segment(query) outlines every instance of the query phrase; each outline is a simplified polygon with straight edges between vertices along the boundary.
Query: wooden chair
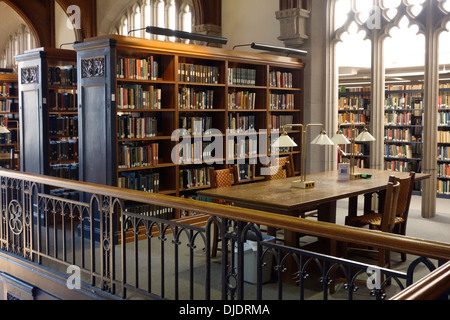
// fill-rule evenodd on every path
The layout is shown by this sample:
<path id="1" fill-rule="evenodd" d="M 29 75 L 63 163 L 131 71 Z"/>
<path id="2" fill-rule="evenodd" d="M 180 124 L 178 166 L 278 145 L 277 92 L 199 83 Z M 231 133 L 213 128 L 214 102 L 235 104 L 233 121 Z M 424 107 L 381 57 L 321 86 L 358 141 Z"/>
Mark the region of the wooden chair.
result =
<path id="1" fill-rule="evenodd" d="M 406 235 L 406 227 L 409 210 L 413 188 L 414 186 L 415 172 L 410 172 L 409 177 L 403 178 L 396 178 L 394 179 L 400 183 L 400 188 L 395 218 L 395 222 L 394 233 L 402 235 Z M 358 227 L 369 226 L 373 229 L 381 229 L 382 217 L 382 211 L 378 212 L 372 212 L 360 216 L 352 217 L 346 217 L 344 224 Z M 406 254 L 401 252 L 401 257 L 402 261 L 406 261 Z"/>
<path id="2" fill-rule="evenodd" d="M 216 170 L 212 168 L 209 169 L 209 175 L 211 188 L 217 188 L 228 187 L 239 184 L 239 174 L 237 166 L 232 166 L 231 168 Z M 211 254 L 211 257 L 216 257 L 218 248 L 218 242 L 220 241 L 219 234 L 219 229 L 216 223 L 214 223 L 214 235 Z M 214 200 L 214 202 L 226 205 L 233 205 L 229 202 L 224 200 Z"/>
<path id="3" fill-rule="evenodd" d="M 398 202 L 400 190 L 400 183 L 396 177 L 390 177 L 387 187 L 384 204 L 383 211 L 381 218 L 380 226 L 379 230 L 382 232 L 392 233 L 394 229 Z M 343 246 L 343 253 L 346 258 L 349 251 L 366 251 L 372 252 L 374 251 L 378 253 L 378 266 L 388 268 L 390 267 L 390 251 L 386 249 L 382 249 L 374 250 L 371 249 L 350 247 L 345 243 Z"/>

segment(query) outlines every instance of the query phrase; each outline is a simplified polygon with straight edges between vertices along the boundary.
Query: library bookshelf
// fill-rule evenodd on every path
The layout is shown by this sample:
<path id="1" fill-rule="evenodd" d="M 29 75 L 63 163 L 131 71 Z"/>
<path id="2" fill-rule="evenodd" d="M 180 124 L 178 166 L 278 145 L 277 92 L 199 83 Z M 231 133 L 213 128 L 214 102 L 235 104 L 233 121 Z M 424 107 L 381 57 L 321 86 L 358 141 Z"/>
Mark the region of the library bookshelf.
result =
<path id="1" fill-rule="evenodd" d="M 192 196 L 196 190 L 209 187 L 208 167 L 219 169 L 234 164 L 240 164 L 241 183 L 264 179 L 259 174 L 260 167 L 266 164 L 271 154 L 270 143 L 270 130 L 278 130 L 283 121 L 302 123 L 303 95 L 303 63 L 298 59 L 178 43 L 166 42 L 114 35 L 109 35 L 86 40 L 74 46 L 80 71 L 78 76 L 80 153 L 80 180 L 179 196 Z M 280 151 L 295 156 L 295 167 L 299 170 L 300 148 Z M 300 146 L 300 131 L 291 131 L 298 144 Z"/>
<path id="2" fill-rule="evenodd" d="M 370 88 L 347 88 L 344 86 L 340 86 L 339 94 L 338 117 L 338 124 L 341 131 L 350 141 L 357 136 L 365 128 L 369 128 L 370 122 Z M 370 143 L 364 142 L 359 142 L 355 141 L 354 150 L 351 150 L 351 144 L 338 146 L 344 152 L 338 152 L 338 162 L 343 163 L 349 163 L 352 155 L 354 155 L 355 163 L 356 166 L 362 168 L 369 168 Z M 355 133 L 353 138 L 352 127 L 353 125 L 355 129 Z"/>
<path id="3" fill-rule="evenodd" d="M 15 57 L 19 68 L 19 118 L 22 125 L 20 130 L 21 146 L 21 170 L 29 172 L 71 179 L 78 180 L 78 129 L 76 52 L 72 50 L 49 48 L 36 48 Z"/>
<path id="4" fill-rule="evenodd" d="M 17 74 L 7 73 L 0 73 L 0 101 L 1 105 L 0 116 L 0 124 L 5 126 L 10 132 L 0 134 L 0 167 L 3 168 L 18 170 L 20 167 L 20 155 L 19 130 L 18 107 L 18 89 Z"/>

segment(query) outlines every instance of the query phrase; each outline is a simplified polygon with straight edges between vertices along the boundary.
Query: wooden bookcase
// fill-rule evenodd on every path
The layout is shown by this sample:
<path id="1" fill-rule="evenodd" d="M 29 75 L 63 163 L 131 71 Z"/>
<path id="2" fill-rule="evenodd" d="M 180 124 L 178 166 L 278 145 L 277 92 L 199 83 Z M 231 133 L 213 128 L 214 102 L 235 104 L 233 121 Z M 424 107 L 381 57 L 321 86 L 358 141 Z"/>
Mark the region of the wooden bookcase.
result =
<path id="1" fill-rule="evenodd" d="M 76 51 L 51 48 L 37 48 L 15 57 L 19 68 L 19 117 L 21 125 L 20 135 L 21 145 L 21 170 L 29 172 L 78 180 L 78 137 L 77 84 Z"/>
<path id="2" fill-rule="evenodd" d="M 280 118 L 290 118 L 290 122 L 301 123 L 303 106 L 303 63 L 297 59 L 263 54 L 239 52 L 215 48 L 112 35 L 88 39 L 74 46 L 80 71 L 78 75 L 79 111 L 80 180 L 179 196 L 189 196 L 199 189 L 209 187 L 208 167 L 223 168 L 230 164 L 241 163 L 242 182 L 264 179 L 259 174 L 260 167 L 270 154 L 270 134 L 260 131 L 279 127 Z M 300 147 L 293 150 L 282 150 L 295 155 L 295 168 L 299 171 Z M 265 141 L 265 149 L 254 147 L 257 140 Z M 300 131 L 291 132 L 300 146 Z"/>
<path id="3" fill-rule="evenodd" d="M 365 128 L 369 128 L 370 122 L 370 88 L 365 87 L 353 88 L 347 88 L 341 85 L 339 95 L 338 118 L 339 126 L 345 136 L 351 141 L 352 139 L 352 123 L 356 130 L 355 137 Z M 364 142 L 355 142 L 354 149 L 356 150 L 351 150 L 351 144 L 339 146 L 344 153 L 338 152 L 338 162 L 346 163 L 350 163 L 350 158 L 354 153 L 355 159 L 355 165 L 361 168 L 369 168 L 370 143 Z"/>
<path id="4" fill-rule="evenodd" d="M 0 102 L 1 106 L 0 113 L 0 123 L 6 127 L 11 132 L 0 134 L 0 167 L 4 168 L 17 170 L 20 169 L 20 153 L 19 130 L 18 107 L 18 89 L 17 76 L 16 74 L 0 73 Z"/>

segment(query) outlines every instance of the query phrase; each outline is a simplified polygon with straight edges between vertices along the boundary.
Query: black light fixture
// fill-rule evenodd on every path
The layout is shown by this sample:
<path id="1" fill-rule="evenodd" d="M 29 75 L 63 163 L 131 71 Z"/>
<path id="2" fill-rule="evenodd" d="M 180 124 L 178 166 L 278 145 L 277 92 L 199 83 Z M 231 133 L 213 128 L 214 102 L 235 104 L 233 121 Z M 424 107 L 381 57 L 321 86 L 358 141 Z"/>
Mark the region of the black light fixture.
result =
<path id="1" fill-rule="evenodd" d="M 291 54 L 296 55 L 307 55 L 308 53 L 307 51 L 298 49 L 289 48 L 270 45 L 252 42 L 251 44 L 236 45 L 233 47 L 233 51 L 235 47 L 249 46 L 253 49 L 267 51 L 283 53 L 289 55 Z"/>
<path id="2" fill-rule="evenodd" d="M 161 35 L 171 37 L 175 37 L 179 38 L 192 40 L 203 41 L 209 43 L 226 44 L 228 40 L 227 38 L 206 35 L 188 32 L 170 29 L 157 27 L 153 26 L 146 26 L 148 27 L 138 29 L 130 30 L 128 34 L 135 31 L 145 30 L 148 34 L 149 33 L 157 35 Z"/>

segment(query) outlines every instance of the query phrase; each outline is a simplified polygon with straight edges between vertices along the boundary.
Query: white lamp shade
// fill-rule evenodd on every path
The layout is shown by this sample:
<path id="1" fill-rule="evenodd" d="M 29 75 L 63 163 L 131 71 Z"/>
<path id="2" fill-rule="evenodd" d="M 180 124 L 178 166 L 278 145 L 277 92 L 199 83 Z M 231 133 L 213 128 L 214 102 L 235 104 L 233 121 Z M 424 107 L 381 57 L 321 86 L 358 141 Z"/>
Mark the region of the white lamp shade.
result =
<path id="1" fill-rule="evenodd" d="M 339 131 L 336 135 L 331 138 L 331 140 L 334 144 L 339 145 L 349 144 L 351 143 L 347 138 L 347 137 L 340 132 Z"/>
<path id="2" fill-rule="evenodd" d="M 9 133 L 11 132 L 5 127 L 6 126 L 1 125 L 0 126 L 0 134 Z"/>
<path id="3" fill-rule="evenodd" d="M 368 142 L 377 140 L 366 130 L 368 129 L 364 129 L 356 138 L 355 141 L 362 142 Z"/>
<path id="4" fill-rule="evenodd" d="M 279 137 L 278 137 L 272 145 L 272 147 L 276 147 L 280 148 L 287 147 L 296 147 L 297 145 L 287 134 L 283 134 Z"/>
<path id="5" fill-rule="evenodd" d="M 328 137 L 324 131 L 322 131 L 316 138 L 311 141 L 311 144 L 320 145 L 334 145 L 333 141 Z"/>

